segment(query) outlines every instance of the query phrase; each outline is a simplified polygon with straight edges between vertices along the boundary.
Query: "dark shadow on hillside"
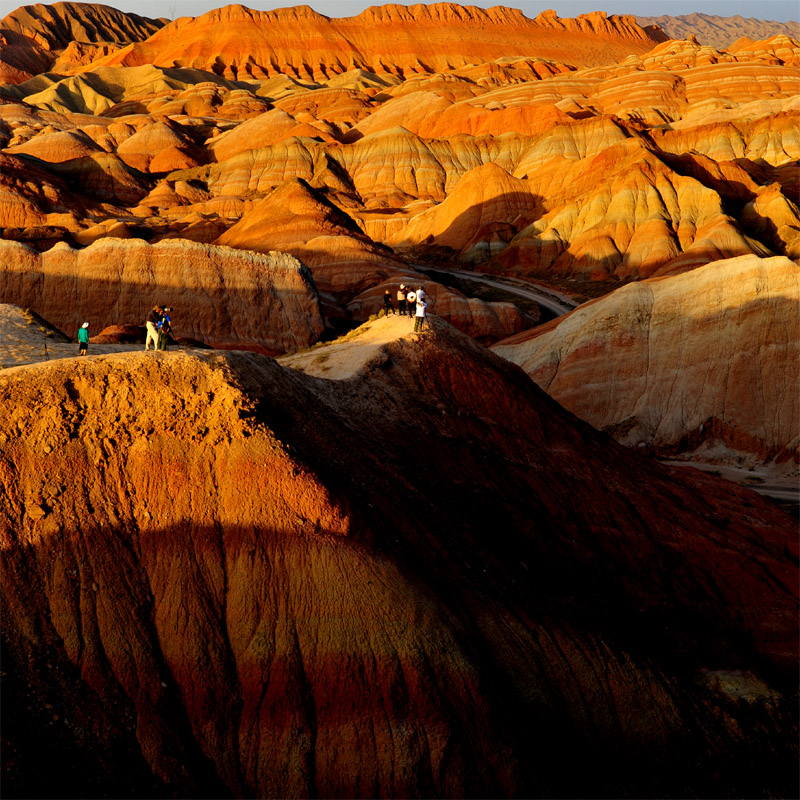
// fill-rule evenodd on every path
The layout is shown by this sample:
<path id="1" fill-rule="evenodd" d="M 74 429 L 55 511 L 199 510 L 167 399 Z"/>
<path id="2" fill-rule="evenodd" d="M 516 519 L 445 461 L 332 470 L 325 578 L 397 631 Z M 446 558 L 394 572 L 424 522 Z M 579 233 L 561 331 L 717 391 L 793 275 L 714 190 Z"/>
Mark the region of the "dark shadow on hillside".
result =
<path id="1" fill-rule="evenodd" d="M 3 691 L 14 689 L 12 703 L 2 702 L 6 793 L 22 796 L 60 796 L 103 796 L 117 780 L 127 796 L 263 796 L 255 775 L 273 771 L 297 778 L 280 796 L 370 796 L 669 797 L 791 796 L 796 783 L 796 658 L 767 653 L 776 640 L 757 646 L 752 624 L 778 639 L 793 630 L 795 565 L 780 544 L 793 542 L 793 529 L 765 502 L 712 477 L 688 476 L 650 463 L 565 413 L 516 369 L 441 323 L 433 323 L 441 344 L 398 342 L 383 365 L 361 381 L 322 382 L 251 354 L 209 356 L 248 400 L 228 413 L 247 424 L 246 435 L 201 448 L 190 429 L 176 434 L 175 415 L 146 414 L 149 394 L 125 387 L 135 415 L 147 416 L 148 435 L 117 430 L 114 446 L 95 464 L 91 443 L 104 440 L 103 411 L 114 407 L 113 389 L 99 401 L 51 381 L 54 402 L 80 411 L 71 436 L 46 457 L 41 519 L 29 520 L 30 504 L 11 461 L 0 461 L 0 478 L 9 491 L 0 508 L 7 535 L 3 555 Z M 380 775 L 411 775 L 409 784 L 335 782 L 329 765 L 355 759 L 361 776 L 388 751 L 394 754 Z M 716 685 L 751 674 L 775 694 L 752 702 Z M 752 616 L 751 603 L 767 609 L 774 627 Z M 434 769 L 429 757 L 443 741 L 445 755 Z M 162 778 L 154 778 L 146 759 L 159 760 Z M 335 528 L 314 521 L 326 515 L 344 522 Z M 42 745 L 50 748 L 49 770 L 41 770 Z M 137 734 L 156 744 L 143 756 Z M 246 507 L 252 521 L 230 523 Z M 45 461 L 29 461 L 26 473 L 43 468 Z M 78 483 L 73 464 L 85 463 Z"/>

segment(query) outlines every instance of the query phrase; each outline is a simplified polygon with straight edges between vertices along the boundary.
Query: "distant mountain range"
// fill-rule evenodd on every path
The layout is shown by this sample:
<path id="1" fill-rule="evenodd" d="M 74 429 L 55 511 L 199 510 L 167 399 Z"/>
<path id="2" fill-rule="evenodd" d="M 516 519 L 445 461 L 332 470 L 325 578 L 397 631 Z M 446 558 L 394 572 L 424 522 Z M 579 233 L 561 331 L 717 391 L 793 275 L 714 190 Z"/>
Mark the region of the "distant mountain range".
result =
<path id="1" fill-rule="evenodd" d="M 739 15 L 727 17 L 697 13 L 687 15 L 677 16 L 662 15 L 657 17 L 636 16 L 636 20 L 641 26 L 658 25 L 673 39 L 686 39 L 693 34 L 700 43 L 711 45 L 719 49 L 725 48 L 743 36 L 755 40 L 762 40 L 778 34 L 783 34 L 797 38 L 800 34 L 800 22 L 795 21 L 781 22 L 751 18 L 745 18 Z"/>

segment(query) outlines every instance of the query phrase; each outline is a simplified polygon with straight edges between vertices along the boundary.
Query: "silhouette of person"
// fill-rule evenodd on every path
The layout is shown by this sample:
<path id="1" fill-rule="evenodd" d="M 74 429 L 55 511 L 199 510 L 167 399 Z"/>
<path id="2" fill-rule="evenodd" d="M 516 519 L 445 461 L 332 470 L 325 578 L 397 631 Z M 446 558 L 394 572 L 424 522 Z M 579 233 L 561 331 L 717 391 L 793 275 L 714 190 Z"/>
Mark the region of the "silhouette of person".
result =
<path id="1" fill-rule="evenodd" d="M 388 317 L 390 310 L 394 316 L 395 313 L 394 306 L 393 307 L 390 291 L 387 289 L 384 294 L 384 306 L 385 316 Z"/>

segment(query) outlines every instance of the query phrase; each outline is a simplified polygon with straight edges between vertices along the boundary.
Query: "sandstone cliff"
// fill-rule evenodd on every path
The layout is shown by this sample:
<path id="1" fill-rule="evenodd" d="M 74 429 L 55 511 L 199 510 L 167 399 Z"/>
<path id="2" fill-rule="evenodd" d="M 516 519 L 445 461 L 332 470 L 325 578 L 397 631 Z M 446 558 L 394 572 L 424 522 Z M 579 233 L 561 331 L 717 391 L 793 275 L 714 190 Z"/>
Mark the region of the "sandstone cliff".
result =
<path id="1" fill-rule="evenodd" d="M 788 259 L 747 256 L 709 264 L 680 276 L 639 282 L 625 287 L 596 302 L 585 305 L 560 320 L 497 345 L 496 352 L 521 365 L 538 384 L 573 413 L 631 446 L 642 446 L 659 454 L 694 453 L 698 459 L 727 461 L 737 454 L 747 463 L 772 462 L 796 469 L 800 456 L 797 422 L 800 412 L 797 389 L 800 352 L 800 267 Z"/>
<path id="2" fill-rule="evenodd" d="M 796 678 L 796 538 L 792 520 L 757 497 L 712 477 L 692 476 L 643 461 L 557 407 L 516 369 L 438 322 L 428 334 L 390 343 L 352 379 L 322 381 L 251 353 L 197 358 L 178 353 L 106 356 L 0 371 L 0 530 L 3 565 L 3 714 L 4 790 L 14 794 L 118 794 L 122 785 L 134 796 L 446 796 L 738 795 L 787 794 L 794 779 L 786 684 Z M 41 770 L 41 748 L 48 749 L 50 769 Z"/>
<path id="3" fill-rule="evenodd" d="M 178 240 L 165 241 L 152 246 L 144 242 L 105 238 L 80 251 L 61 244 L 41 254 L 15 242 L 0 241 L 0 301 L 30 308 L 63 331 L 74 331 L 85 320 L 96 333 L 109 325 L 143 324 L 147 312 L 156 302 L 176 307 L 172 324 L 176 335 L 201 341 L 216 347 L 247 348 L 275 354 L 306 347 L 318 339 L 324 328 L 317 292 L 307 269 L 291 256 L 280 253 L 257 254 Z"/>

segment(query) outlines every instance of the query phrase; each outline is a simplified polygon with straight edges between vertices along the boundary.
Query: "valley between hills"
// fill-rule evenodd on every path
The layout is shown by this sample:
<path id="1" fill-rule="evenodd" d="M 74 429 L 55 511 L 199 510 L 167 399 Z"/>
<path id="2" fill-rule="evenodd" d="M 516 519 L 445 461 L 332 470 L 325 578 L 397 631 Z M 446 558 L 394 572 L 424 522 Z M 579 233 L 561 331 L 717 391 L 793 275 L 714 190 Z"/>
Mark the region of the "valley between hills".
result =
<path id="1" fill-rule="evenodd" d="M 264 12 L 232 4 L 195 17 L 151 19 L 98 4 L 61 2 L 20 7 L 0 19 L 0 541 L 2 560 L 0 751 L 4 797 L 796 797 L 798 792 L 798 505 L 800 456 L 800 25 L 736 17 L 633 17 L 596 12 L 573 18 L 452 4 L 374 6 L 354 17 L 330 18 L 304 5 Z M 171 306 L 172 336 L 166 351 L 144 352 L 145 318 L 154 305 Z M 428 316 L 422 329 L 396 309 L 399 288 L 424 288 Z M 88 323 L 88 356 L 78 356 L 77 332 Z"/>

